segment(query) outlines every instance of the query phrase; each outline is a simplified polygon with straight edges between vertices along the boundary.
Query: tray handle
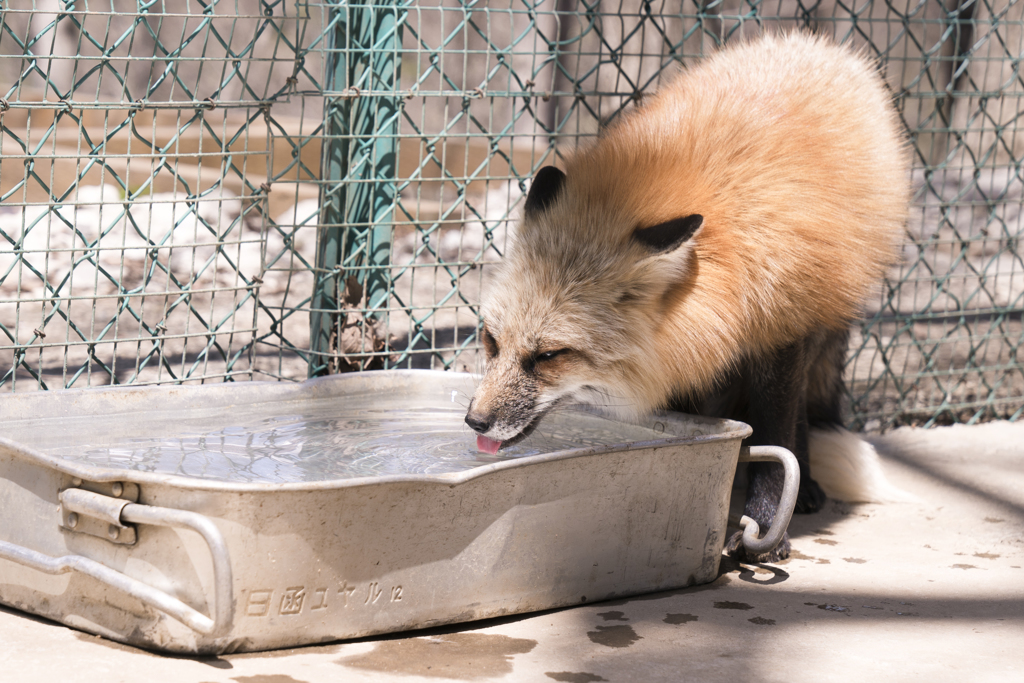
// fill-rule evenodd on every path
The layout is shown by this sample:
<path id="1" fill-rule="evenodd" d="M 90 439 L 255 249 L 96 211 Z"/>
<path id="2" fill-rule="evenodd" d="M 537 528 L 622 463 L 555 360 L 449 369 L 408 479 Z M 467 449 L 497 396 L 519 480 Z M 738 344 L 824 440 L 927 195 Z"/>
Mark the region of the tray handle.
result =
<path id="1" fill-rule="evenodd" d="M 211 619 L 171 595 L 91 559 L 78 555 L 68 555 L 56 558 L 0 539 L 0 557 L 48 574 L 61 574 L 76 570 L 165 613 L 203 635 L 217 636 L 225 632 L 233 622 L 234 604 L 232 589 L 233 582 L 229 554 L 223 536 L 210 520 L 199 514 L 186 511 L 129 503 L 122 508 L 120 522 L 190 529 L 200 534 L 206 542 L 212 557 L 214 572 L 214 598 Z"/>
<path id="2" fill-rule="evenodd" d="M 777 462 L 784 467 L 784 482 L 783 489 L 773 522 L 763 538 L 758 538 L 760 531 L 758 523 L 745 515 L 740 518 L 739 525 L 743 530 L 743 545 L 748 555 L 760 555 L 771 551 L 781 542 L 790 522 L 795 506 L 800 481 L 799 466 L 795 456 L 787 449 L 776 446 L 752 446 L 741 449 L 739 462 Z"/>

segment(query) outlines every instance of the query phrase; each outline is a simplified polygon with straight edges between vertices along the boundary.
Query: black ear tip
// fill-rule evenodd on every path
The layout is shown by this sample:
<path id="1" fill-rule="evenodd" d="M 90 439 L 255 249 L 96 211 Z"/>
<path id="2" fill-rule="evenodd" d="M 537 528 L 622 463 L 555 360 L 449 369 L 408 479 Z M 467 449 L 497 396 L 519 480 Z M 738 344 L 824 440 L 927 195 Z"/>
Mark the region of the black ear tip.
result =
<path id="1" fill-rule="evenodd" d="M 527 215 L 543 211 L 556 199 L 563 187 L 566 177 L 565 173 L 553 166 L 544 166 L 536 174 L 526 199 L 524 210 Z"/>
<path id="2" fill-rule="evenodd" d="M 553 182 L 560 182 L 565 176 L 564 172 L 554 166 L 549 165 L 543 167 L 537 171 L 534 181 L 535 183 L 539 182 L 544 183 Z"/>
<path id="3" fill-rule="evenodd" d="M 699 214 L 692 214 L 687 216 L 670 220 L 654 226 L 635 230 L 633 234 L 633 239 L 651 250 L 661 253 L 674 250 L 690 239 L 703 224 L 703 216 Z"/>

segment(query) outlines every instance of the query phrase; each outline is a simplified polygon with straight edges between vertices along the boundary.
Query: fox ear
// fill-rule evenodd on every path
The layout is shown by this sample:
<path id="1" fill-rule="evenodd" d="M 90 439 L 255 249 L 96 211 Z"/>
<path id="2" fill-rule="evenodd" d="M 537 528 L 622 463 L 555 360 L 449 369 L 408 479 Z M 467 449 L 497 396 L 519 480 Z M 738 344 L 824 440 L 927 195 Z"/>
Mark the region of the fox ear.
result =
<path id="1" fill-rule="evenodd" d="M 529 216 L 544 211 L 557 198 L 565 183 L 566 175 L 560 170 L 553 166 L 545 166 L 538 171 L 534 179 L 526 199 L 524 207 L 524 213 Z"/>
<path id="2" fill-rule="evenodd" d="M 665 253 L 673 251 L 691 238 L 703 226 L 703 217 L 697 213 L 685 217 L 673 219 L 651 227 L 635 230 L 632 237 L 639 243 L 656 253 Z"/>

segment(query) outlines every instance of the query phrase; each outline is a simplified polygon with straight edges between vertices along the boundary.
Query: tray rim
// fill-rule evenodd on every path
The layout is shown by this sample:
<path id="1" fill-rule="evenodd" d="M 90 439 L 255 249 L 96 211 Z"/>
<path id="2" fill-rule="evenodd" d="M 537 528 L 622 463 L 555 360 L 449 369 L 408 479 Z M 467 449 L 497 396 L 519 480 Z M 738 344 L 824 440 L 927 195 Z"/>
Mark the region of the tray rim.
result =
<path id="1" fill-rule="evenodd" d="M 390 475 L 303 482 L 233 482 L 102 466 L 66 460 L 59 456 L 50 455 L 0 435 L 0 455 L 8 454 L 80 479 L 96 482 L 122 481 L 140 484 L 159 484 L 178 488 L 220 493 L 291 491 L 321 491 L 387 484 L 417 484 L 457 486 L 497 472 L 548 462 L 600 455 L 606 453 L 705 443 L 746 438 L 752 429 L 743 422 L 658 410 L 648 416 L 646 420 L 663 421 L 679 425 L 696 422 L 718 425 L 720 433 L 694 436 L 669 435 L 665 438 L 577 448 L 519 457 L 451 473 Z M 171 393 L 237 393 L 239 388 L 251 389 L 250 393 L 268 390 L 271 396 L 260 400 L 240 401 L 248 405 L 295 400 L 311 393 L 322 393 L 332 385 L 369 375 L 380 378 L 402 380 L 451 377 L 478 379 L 480 375 L 436 370 L 383 370 L 370 373 L 338 374 L 292 383 L 267 381 L 222 383 L 211 385 L 137 386 L 70 389 L 0 396 L 0 416 L 5 413 L 5 403 L 27 403 L 23 410 L 32 410 L 34 404 L 68 403 L 83 395 L 108 394 L 143 401 L 148 397 Z M 596 409 L 586 408 L 592 413 L 615 422 L 630 424 Z M 39 418 L 15 417 L 9 421 Z M 59 414 L 49 419 L 60 420 Z"/>

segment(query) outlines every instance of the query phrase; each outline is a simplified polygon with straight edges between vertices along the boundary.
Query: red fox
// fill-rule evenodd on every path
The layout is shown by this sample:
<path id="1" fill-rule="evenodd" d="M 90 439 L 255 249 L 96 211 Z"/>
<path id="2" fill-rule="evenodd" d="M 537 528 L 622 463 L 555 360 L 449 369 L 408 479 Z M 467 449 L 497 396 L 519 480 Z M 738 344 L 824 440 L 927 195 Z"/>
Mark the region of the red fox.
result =
<path id="1" fill-rule="evenodd" d="M 562 171 L 549 165 L 535 174 L 514 242 L 484 300 L 482 338 L 487 357 L 486 370 L 469 406 L 466 423 L 487 441 L 511 443 L 530 433 L 549 410 L 568 403 L 598 404 L 628 417 L 663 408 L 742 420 L 753 427 L 750 445 L 779 445 L 793 450 L 802 468 L 797 511 L 816 512 L 826 495 L 811 476 L 811 465 L 832 495 L 858 501 L 886 498 L 889 492 L 872 448 L 841 428 L 842 371 L 851 322 L 896 256 L 909 201 L 909 154 L 890 96 L 872 60 L 824 39 L 794 32 L 728 47 L 691 69 L 606 130 L 594 143 L 569 154 Z M 767 529 L 774 516 L 783 480 L 778 464 L 750 464 L 745 514 Z M 750 560 L 775 561 L 789 555 L 788 537 L 772 553 Z M 729 551 L 743 557 L 735 535 Z"/>

